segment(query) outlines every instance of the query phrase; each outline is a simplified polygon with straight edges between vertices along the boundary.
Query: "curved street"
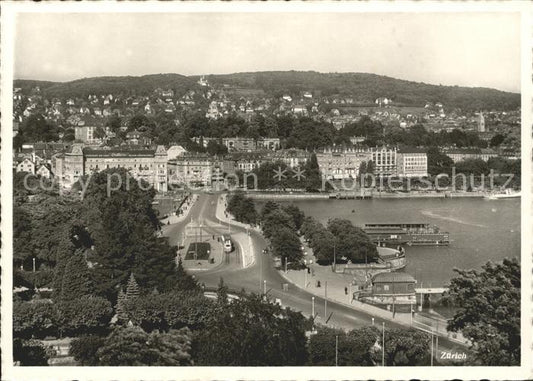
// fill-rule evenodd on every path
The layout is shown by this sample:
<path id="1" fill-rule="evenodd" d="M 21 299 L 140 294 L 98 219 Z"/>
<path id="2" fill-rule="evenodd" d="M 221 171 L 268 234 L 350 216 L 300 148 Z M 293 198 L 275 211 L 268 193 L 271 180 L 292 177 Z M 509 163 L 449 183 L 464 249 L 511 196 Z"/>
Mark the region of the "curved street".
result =
<path id="1" fill-rule="evenodd" d="M 269 296 L 274 299 L 279 299 L 283 305 L 302 312 L 305 316 L 312 316 L 312 301 L 313 295 L 315 300 L 314 307 L 317 323 L 323 323 L 327 320 L 328 326 L 346 329 L 353 329 L 371 325 L 373 320 L 375 325 L 381 328 L 383 321 L 386 328 L 406 328 L 402 325 L 379 317 L 374 318 L 369 314 L 329 300 L 326 307 L 325 298 L 315 296 L 291 283 L 283 277 L 275 267 L 271 256 L 262 254 L 262 250 L 267 246 L 265 239 L 257 231 L 249 231 L 256 260 L 250 267 L 242 268 L 241 249 L 239 243 L 233 252 L 229 254 L 229 261 L 224 261 L 218 266 L 208 271 L 192 272 L 199 281 L 209 287 L 217 287 L 221 277 L 230 290 L 238 291 L 242 289 L 248 292 L 258 293 L 263 292 L 265 285 Z M 220 235 L 226 232 L 248 234 L 245 228 L 232 224 L 230 228 L 227 223 L 223 223 L 216 218 L 216 208 L 219 194 L 200 194 L 185 220 L 175 224 L 163 226 L 163 234 L 169 238 L 170 244 L 177 245 L 180 241 L 186 225 L 191 221 L 202 221 L 208 232 Z M 457 348 L 462 351 L 466 348 L 443 337 L 439 337 L 439 349 L 446 350 Z M 289 283 L 287 291 L 283 290 L 283 283 Z"/>

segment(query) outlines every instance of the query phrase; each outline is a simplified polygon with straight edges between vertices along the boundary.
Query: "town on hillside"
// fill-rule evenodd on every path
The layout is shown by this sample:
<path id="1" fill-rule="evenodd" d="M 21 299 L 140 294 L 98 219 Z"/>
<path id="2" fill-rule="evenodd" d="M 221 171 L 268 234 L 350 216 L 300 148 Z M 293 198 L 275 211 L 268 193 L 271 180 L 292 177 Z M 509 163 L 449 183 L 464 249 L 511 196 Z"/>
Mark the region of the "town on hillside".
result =
<path id="1" fill-rule="evenodd" d="M 355 179 L 366 173 L 404 178 L 435 176 L 440 172 L 449 173 L 452 165 L 476 176 L 488 173 L 490 169 L 515 173 L 520 160 L 520 108 L 487 109 L 475 99 L 470 99 L 479 109 L 429 101 L 413 104 L 397 101 L 387 93 L 373 99 L 356 94 L 337 94 L 322 90 L 288 88 L 284 91 L 257 87 L 243 87 L 222 76 L 202 76 L 188 79 L 187 86 L 144 88 L 134 91 L 117 90 L 113 93 L 89 93 L 85 90 L 66 96 L 49 84 L 17 82 L 21 87 L 14 87 L 13 133 L 14 137 L 14 168 L 16 172 L 27 172 L 59 181 L 64 188 L 70 188 L 80 177 L 107 168 L 121 167 L 129 169 L 136 177 L 146 179 L 157 191 L 166 192 L 173 186 L 196 184 L 209 185 L 229 176 L 239 178 L 264 166 L 280 163 L 292 169 L 304 167 L 314 154 L 321 176 L 330 180 Z M 292 188 L 317 191 L 302 184 L 292 184 Z"/>

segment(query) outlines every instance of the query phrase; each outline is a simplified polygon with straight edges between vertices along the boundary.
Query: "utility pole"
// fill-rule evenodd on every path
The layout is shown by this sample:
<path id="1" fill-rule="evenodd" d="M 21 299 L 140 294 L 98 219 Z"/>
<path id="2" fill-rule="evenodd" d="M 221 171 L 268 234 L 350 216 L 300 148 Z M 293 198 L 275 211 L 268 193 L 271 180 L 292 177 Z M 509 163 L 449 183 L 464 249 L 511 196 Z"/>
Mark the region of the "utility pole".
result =
<path id="1" fill-rule="evenodd" d="M 434 353 L 433 348 L 433 332 L 434 332 L 432 328 L 431 335 L 431 366 L 433 366 L 433 351 Z"/>
<path id="2" fill-rule="evenodd" d="M 439 354 L 438 356 L 438 331 L 435 338 L 436 339 L 435 352 L 436 357 L 438 358 Z"/>
<path id="3" fill-rule="evenodd" d="M 338 335 L 336 335 L 335 352 L 335 366 L 338 366 Z"/>
<path id="4" fill-rule="evenodd" d="M 334 242 L 334 256 L 333 269 L 335 273 L 336 271 L 336 245 Z"/>
<path id="5" fill-rule="evenodd" d="M 312 316 L 314 320 L 315 317 L 315 298 L 316 297 L 312 296 Z"/>
<path id="6" fill-rule="evenodd" d="M 288 257 L 285 257 L 285 273 L 287 273 L 287 267 Z"/>
<path id="7" fill-rule="evenodd" d="M 327 316 L 327 281 L 325 281 L 325 308 L 324 317 L 326 320 Z"/>
<path id="8" fill-rule="evenodd" d="M 264 280 L 263 283 L 263 293 L 266 294 L 266 280 Z"/>
<path id="9" fill-rule="evenodd" d="M 385 322 L 383 322 L 382 325 L 382 366 L 385 366 Z"/>

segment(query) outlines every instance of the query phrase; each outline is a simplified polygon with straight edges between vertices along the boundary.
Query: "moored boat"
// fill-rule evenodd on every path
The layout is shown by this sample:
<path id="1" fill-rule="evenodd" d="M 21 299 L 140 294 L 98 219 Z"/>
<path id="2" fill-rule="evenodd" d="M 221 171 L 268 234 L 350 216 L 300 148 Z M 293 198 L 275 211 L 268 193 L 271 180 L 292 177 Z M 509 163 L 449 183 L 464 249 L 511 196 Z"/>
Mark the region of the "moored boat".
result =
<path id="1" fill-rule="evenodd" d="M 386 223 L 372 223 L 364 225 L 363 229 L 375 243 L 381 243 L 397 245 L 420 246 L 448 246 L 450 241 L 448 232 L 441 232 L 437 226 L 426 223 L 400 223 L 396 224 Z"/>

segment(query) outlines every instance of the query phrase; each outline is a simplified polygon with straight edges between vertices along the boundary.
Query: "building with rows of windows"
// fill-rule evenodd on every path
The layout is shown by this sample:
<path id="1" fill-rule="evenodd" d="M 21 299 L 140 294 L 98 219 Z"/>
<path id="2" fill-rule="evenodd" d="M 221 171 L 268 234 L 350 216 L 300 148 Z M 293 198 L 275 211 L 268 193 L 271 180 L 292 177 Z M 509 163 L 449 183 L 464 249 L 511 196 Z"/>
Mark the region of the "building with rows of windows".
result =
<path id="1" fill-rule="evenodd" d="M 156 148 L 144 148 L 122 147 L 115 148 L 99 147 L 95 148 L 85 147 L 81 144 L 74 144 L 70 152 L 67 152 L 54 156 L 52 163 L 53 172 L 60 181 L 63 186 L 70 187 L 83 176 L 107 169 L 112 168 L 124 168 L 130 171 L 134 178 L 138 179 L 142 179 L 154 187 L 156 191 L 166 192 L 168 188 L 167 173 L 167 152 L 163 145 Z"/>

